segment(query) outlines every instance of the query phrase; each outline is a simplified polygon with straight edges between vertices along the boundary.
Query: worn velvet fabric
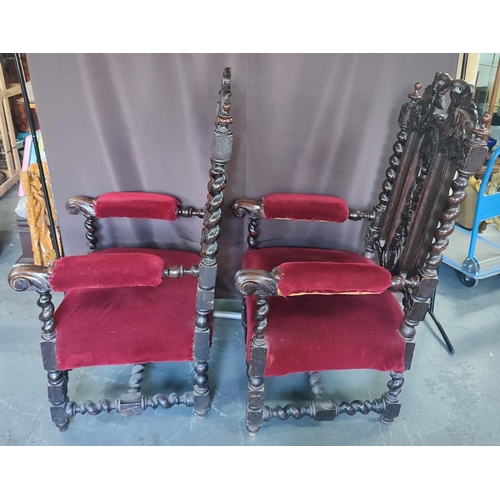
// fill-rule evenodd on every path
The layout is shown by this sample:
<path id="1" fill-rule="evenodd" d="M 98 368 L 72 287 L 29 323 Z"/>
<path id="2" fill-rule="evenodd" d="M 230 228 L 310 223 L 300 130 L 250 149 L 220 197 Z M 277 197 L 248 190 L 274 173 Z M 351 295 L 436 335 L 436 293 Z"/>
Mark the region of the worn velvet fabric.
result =
<path id="1" fill-rule="evenodd" d="M 270 297 L 266 339 L 268 347 L 265 376 L 279 376 L 300 372 L 355 369 L 372 369 L 382 371 L 404 371 L 405 342 L 399 332 L 399 328 L 403 320 L 403 312 L 395 296 L 391 292 L 387 291 L 381 294 L 369 295 L 309 295 L 286 298 L 282 297 Z M 246 297 L 247 311 L 247 361 L 250 356 L 250 342 L 255 324 L 256 296 Z"/>
<path id="2" fill-rule="evenodd" d="M 363 263 L 372 266 L 379 267 L 370 260 L 356 253 L 338 250 L 297 247 L 270 247 L 266 248 L 249 250 L 243 255 L 242 268 L 259 269 L 266 271 L 270 271 L 284 263 L 293 262 L 327 262 L 350 263 Z"/>
<path id="3" fill-rule="evenodd" d="M 374 369 L 382 371 L 404 371 L 405 341 L 398 331 L 404 316 L 398 301 L 391 292 L 387 291 L 380 294 L 358 295 L 306 295 L 291 297 L 269 297 L 268 327 L 266 331 L 268 350 L 265 376 L 275 376 L 298 372 L 351 369 Z M 356 253 L 335 250 L 308 248 L 273 247 L 246 251 L 242 267 L 269 271 L 287 262 L 308 262 L 339 263 L 343 265 L 362 264 L 367 266 L 366 270 L 381 269 L 374 262 Z M 255 296 L 246 297 L 247 309 L 247 361 L 250 355 L 250 342 L 255 324 Z"/>
<path id="4" fill-rule="evenodd" d="M 307 294 L 372 294 L 381 293 L 389 288 L 392 284 L 390 272 L 384 268 L 370 263 L 318 262 L 290 262 L 281 264 L 277 268 L 280 272 L 280 278 L 278 288 L 279 295 L 286 297 Z"/>
<path id="5" fill-rule="evenodd" d="M 195 305 L 197 282 L 195 277 L 185 276 L 179 279 L 165 279 L 156 287 L 126 287 L 102 289 L 73 289 L 68 292 L 55 312 L 56 328 L 56 350 L 58 369 L 65 370 L 87 366 L 129 364 L 170 361 L 189 361 L 193 359 L 193 344 L 196 309 Z M 199 255 L 195 253 L 169 250 L 139 249 L 143 252 L 161 257 L 164 266 L 181 265 L 188 267 L 199 263 Z M 134 254 L 138 248 L 102 250 L 100 254 Z"/>
<path id="6" fill-rule="evenodd" d="M 349 215 L 348 204 L 342 199 L 334 196 L 310 194 L 279 193 L 266 196 L 262 199 L 263 209 L 266 219 L 300 220 L 322 222 L 332 222 L 341 223 L 347 220 Z"/>
<path id="7" fill-rule="evenodd" d="M 155 219 L 172 221 L 176 219 L 176 212 L 177 208 L 180 203 L 177 199 L 171 196 L 159 193 L 137 192 L 109 192 L 98 197 L 95 206 L 96 218 L 123 217 L 132 218 Z"/>
<path id="8" fill-rule="evenodd" d="M 104 254 L 100 253 L 93 253 L 88 255 L 63 257 L 55 261 L 53 271 L 50 278 L 51 287 L 55 291 L 66 291 L 78 288 L 102 288 L 125 287 L 156 287 L 161 283 L 163 271 L 163 259 L 158 256 L 145 253 Z"/>

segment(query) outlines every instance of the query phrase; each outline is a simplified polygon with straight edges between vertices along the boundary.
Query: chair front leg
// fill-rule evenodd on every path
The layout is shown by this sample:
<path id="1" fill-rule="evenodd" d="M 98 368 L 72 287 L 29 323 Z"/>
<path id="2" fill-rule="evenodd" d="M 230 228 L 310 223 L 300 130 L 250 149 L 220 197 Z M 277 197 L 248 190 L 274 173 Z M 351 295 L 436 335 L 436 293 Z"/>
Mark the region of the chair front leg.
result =
<path id="1" fill-rule="evenodd" d="M 54 310 L 54 306 L 51 300 L 52 297 L 49 291 L 38 292 L 40 296 L 37 303 L 42 310 L 39 317 L 43 324 L 40 344 L 44 369 L 47 370 L 48 388 L 48 398 L 51 405 L 50 409 L 52 420 L 61 432 L 67 431 L 69 423 L 69 418 L 66 411 L 66 407 L 68 402 L 68 372 L 57 370 L 57 364 L 55 350 L 56 349 L 55 342 L 56 338 L 55 323 L 53 316 Z"/>
<path id="2" fill-rule="evenodd" d="M 381 416 L 381 421 L 388 424 L 393 422 L 395 418 L 399 415 L 401 404 L 400 406 L 399 400 L 401 389 L 404 383 L 403 373 L 394 372 L 390 372 L 391 380 L 387 383 L 388 391 L 382 395 L 385 402 L 385 409 Z"/>
<path id="3" fill-rule="evenodd" d="M 257 300 L 257 309 L 255 315 L 257 323 L 253 330 L 254 335 L 251 340 L 250 347 L 250 361 L 248 367 L 247 417 L 246 422 L 247 428 L 251 435 L 255 435 L 261 426 L 263 421 L 264 398 L 265 394 L 264 383 L 264 373 L 266 364 L 267 352 L 267 345 L 265 337 L 265 333 L 267 325 L 267 316 L 269 312 L 269 307 L 267 297 L 259 297 Z"/>

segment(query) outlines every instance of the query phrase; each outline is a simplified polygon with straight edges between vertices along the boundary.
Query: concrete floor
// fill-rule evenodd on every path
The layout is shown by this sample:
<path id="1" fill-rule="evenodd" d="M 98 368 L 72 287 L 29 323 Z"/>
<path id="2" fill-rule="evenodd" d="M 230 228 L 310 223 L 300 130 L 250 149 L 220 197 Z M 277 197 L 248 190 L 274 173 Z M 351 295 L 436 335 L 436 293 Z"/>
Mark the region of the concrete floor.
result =
<path id="1" fill-rule="evenodd" d="M 245 395 L 246 385 L 244 343 L 239 321 L 217 318 L 209 372 L 213 399 L 212 409 L 204 420 L 194 418 L 190 408 L 176 407 L 168 411 L 149 409 L 140 416 L 126 418 L 114 413 L 95 416 L 75 416 L 66 433 L 60 433 L 51 421 L 46 394 L 46 376 L 41 364 L 38 342 L 40 329 L 36 292 L 17 293 L 10 289 L 6 279 L 8 272 L 21 253 L 14 217 L 17 194 L 15 188 L 0 200 L 0 319 L 1 333 L 0 362 L 0 444 L 7 445 L 416 445 L 500 445 L 500 425 L 498 417 L 500 410 L 500 343 L 498 334 L 500 321 L 500 275 L 483 280 L 474 288 L 467 288 L 460 283 L 452 269 L 442 265 L 436 312 L 455 346 L 456 354 L 450 355 L 444 347 L 438 331 L 429 317 L 418 329 L 416 349 L 412 369 L 406 374 L 400 417 L 390 426 L 382 424 L 376 415 L 341 416 L 334 422 L 317 423 L 309 419 L 268 422 L 253 439 L 245 429 Z M 107 398 L 114 399 L 126 389 L 130 371 L 130 367 L 105 367 L 76 370 L 70 373 L 70 397 L 74 400 Z M 388 379 L 387 374 L 368 371 L 327 373 L 323 380 L 335 400 L 370 399 L 379 397 Z M 145 393 L 190 390 L 192 375 L 190 363 L 150 365 L 146 372 Z M 269 379 L 266 386 L 267 403 L 282 404 L 290 399 L 310 398 L 309 388 L 304 375 Z M 237 301 L 222 301 L 218 308 L 234 309 Z M 57 303 L 61 294 L 54 294 Z M 287 382 L 294 382 L 290 390 Z"/>

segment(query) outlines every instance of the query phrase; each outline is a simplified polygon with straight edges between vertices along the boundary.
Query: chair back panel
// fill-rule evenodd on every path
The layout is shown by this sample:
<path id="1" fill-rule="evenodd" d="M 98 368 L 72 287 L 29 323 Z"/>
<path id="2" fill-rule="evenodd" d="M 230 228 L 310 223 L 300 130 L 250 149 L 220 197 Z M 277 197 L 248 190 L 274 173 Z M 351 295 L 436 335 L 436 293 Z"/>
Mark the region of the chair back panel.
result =
<path id="1" fill-rule="evenodd" d="M 458 206 L 465 197 L 464 191 L 467 182 L 454 182 L 458 173 L 458 178 L 468 180 L 483 164 L 487 150 L 485 138 L 489 132 L 483 127 L 479 128 L 477 111 L 474 102 L 474 88 L 462 80 L 454 80 L 447 74 L 437 73 L 432 84 L 425 89 L 423 96 L 418 96 L 419 84 L 415 85 L 415 93 L 409 95 L 411 101 L 403 105 L 399 119 L 401 129 L 399 158 L 396 162 L 393 155 L 380 198 L 381 203 L 374 208 L 378 213 L 379 228 L 375 232 L 375 245 L 379 253 L 380 263 L 393 274 L 412 276 L 424 265 L 429 255 L 437 229 L 448 219 L 458 217 Z M 447 239 L 439 243 L 441 252 L 447 246 Z M 448 110 L 443 113 L 448 99 Z M 452 226 L 446 236 L 452 233 Z"/>

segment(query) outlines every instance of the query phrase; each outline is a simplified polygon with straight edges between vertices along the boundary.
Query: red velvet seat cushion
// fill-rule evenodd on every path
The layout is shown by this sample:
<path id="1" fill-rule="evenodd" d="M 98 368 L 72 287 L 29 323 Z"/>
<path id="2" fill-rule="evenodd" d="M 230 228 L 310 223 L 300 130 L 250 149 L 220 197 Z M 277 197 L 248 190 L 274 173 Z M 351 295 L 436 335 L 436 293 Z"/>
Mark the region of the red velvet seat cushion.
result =
<path id="1" fill-rule="evenodd" d="M 403 319 L 403 312 L 395 296 L 388 291 L 378 295 L 306 295 L 286 298 L 270 296 L 267 334 L 268 351 L 265 375 L 275 376 L 298 372 L 351 369 L 374 369 L 382 371 L 404 371 L 405 342 L 398 331 Z M 346 251 L 309 248 L 273 247 L 247 251 L 244 256 L 242 268 L 260 269 L 270 271 L 284 262 L 335 262 L 376 264 L 360 255 Z M 247 297 L 247 359 L 249 359 L 249 345 L 253 332 L 256 296 Z"/>
<path id="2" fill-rule="evenodd" d="M 75 289 L 68 292 L 55 312 L 56 326 L 56 355 L 59 369 L 64 370 L 86 366 L 129 364 L 169 361 L 189 361 L 193 359 L 194 322 L 196 313 L 195 304 L 197 280 L 189 275 L 179 279 L 165 279 L 158 287 L 139 287 L 96 289 Z M 176 264 L 188 267 L 199 263 L 200 257 L 195 253 L 170 250 L 124 248 L 103 250 L 99 253 L 150 253 L 161 257 L 166 267 Z"/>
<path id="3" fill-rule="evenodd" d="M 266 219 L 308 220 L 309 221 L 342 223 L 348 219 L 349 213 L 348 206 L 345 200 L 334 196 L 296 193 L 278 193 L 266 196 L 262 200 L 263 211 Z"/>
<path id="4" fill-rule="evenodd" d="M 399 328 L 403 320 L 403 312 L 395 296 L 391 292 L 387 291 L 379 295 L 333 295 L 329 296 L 309 295 L 286 298 L 280 297 L 269 297 L 268 327 L 265 334 L 268 346 L 267 361 L 265 371 L 265 376 L 278 376 L 299 372 L 356 369 L 373 369 L 381 371 L 404 371 L 405 342 L 399 332 Z M 247 359 L 249 359 L 250 340 L 253 335 L 256 296 L 247 297 Z"/>
<path id="5" fill-rule="evenodd" d="M 95 213 L 97 218 L 119 217 L 140 218 L 156 219 L 172 221 L 176 219 L 176 212 L 177 208 L 180 203 L 176 198 L 165 194 L 141 192 L 110 192 L 99 196 L 95 204 Z"/>

